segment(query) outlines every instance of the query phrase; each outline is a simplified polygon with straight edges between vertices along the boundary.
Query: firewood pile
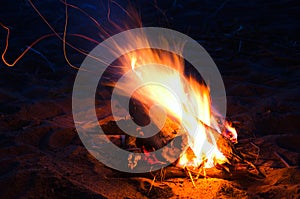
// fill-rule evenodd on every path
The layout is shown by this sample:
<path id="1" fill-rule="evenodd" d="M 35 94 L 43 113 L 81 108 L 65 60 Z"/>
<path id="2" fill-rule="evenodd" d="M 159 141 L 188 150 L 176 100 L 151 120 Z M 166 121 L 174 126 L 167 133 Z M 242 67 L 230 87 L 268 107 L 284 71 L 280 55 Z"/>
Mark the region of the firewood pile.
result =
<path id="1" fill-rule="evenodd" d="M 179 178 L 190 177 L 192 180 L 204 177 L 220 178 L 225 179 L 235 179 L 245 175 L 255 178 L 265 178 L 264 174 L 256 167 L 254 163 L 258 155 L 258 151 L 257 147 L 253 147 L 252 151 L 242 152 L 228 139 L 216 131 L 212 129 L 211 130 L 217 141 L 218 148 L 225 156 L 228 160 L 228 162 L 224 162 L 216 163 L 215 167 L 209 168 L 204 168 L 202 164 L 198 168 L 188 167 L 184 167 L 184 168 L 176 166 L 177 161 L 170 165 L 158 171 L 140 174 L 131 174 L 125 173 L 121 176 L 128 177 L 139 176 L 158 179 Z M 123 149 L 137 153 L 141 153 L 158 149 L 165 145 L 177 136 L 180 131 L 180 136 L 182 136 L 180 125 L 170 119 L 168 119 L 165 125 L 157 135 L 149 138 L 136 138 L 128 135 L 119 128 L 115 121 L 109 120 L 100 121 L 101 126 L 104 131 L 112 142 Z M 146 164 L 161 164 L 173 158 L 168 156 L 171 155 L 166 153 L 159 157 L 155 157 L 155 161 L 146 162 Z M 124 119 L 118 122 L 126 124 L 127 120 Z M 141 162 L 135 165 L 142 164 Z M 180 140 L 184 142 L 184 139 Z"/>

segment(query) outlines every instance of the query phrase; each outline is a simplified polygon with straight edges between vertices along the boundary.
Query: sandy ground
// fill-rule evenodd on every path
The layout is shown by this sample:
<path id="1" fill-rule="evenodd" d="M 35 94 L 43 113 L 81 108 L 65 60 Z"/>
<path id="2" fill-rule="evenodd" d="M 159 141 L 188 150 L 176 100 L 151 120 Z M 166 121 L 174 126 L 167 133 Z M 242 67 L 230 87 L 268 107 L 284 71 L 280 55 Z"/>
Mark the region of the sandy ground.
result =
<path id="1" fill-rule="evenodd" d="M 238 179 L 202 178 L 195 181 L 195 188 L 189 178 L 175 178 L 153 181 L 149 178 L 125 175 L 106 167 L 90 155 L 82 144 L 75 130 L 71 112 L 71 94 L 76 71 L 67 66 L 60 51 L 61 43 L 54 39 L 43 40 L 36 48 L 54 64 L 55 72 L 49 67 L 49 63 L 37 53 L 30 51 L 14 68 L 9 68 L 1 62 L 0 71 L 0 198 L 300 198 L 300 147 L 299 122 L 300 118 L 299 89 L 300 70 L 299 49 L 299 28 L 294 17 L 300 8 L 296 1 L 280 1 L 243 3 L 239 1 L 228 1 L 222 8 L 222 2 L 210 3 L 206 0 L 201 4 L 191 0 L 186 2 L 178 1 L 171 7 L 168 1 L 158 4 L 163 10 L 167 9 L 168 25 L 182 32 L 187 33 L 202 44 L 211 55 L 218 66 L 224 81 L 228 98 L 228 117 L 237 129 L 239 134 L 237 149 L 246 153 L 258 153 L 257 159 L 251 160 L 267 177 L 260 179 L 242 175 Z M 10 47 L 7 56 L 9 60 L 18 55 L 27 43 L 49 31 L 28 4 L 15 2 L 0 6 L 2 10 L 0 20 L 13 28 Z M 147 20 L 147 16 L 160 16 L 161 12 L 154 13 L 145 6 L 144 16 L 146 23 L 166 24 L 162 17 L 155 21 Z M 5 30 L 0 30 L 0 50 L 3 51 L 5 44 Z M 73 63 L 80 64 L 82 57 L 70 51 L 70 56 Z M 26 24 L 29 20 L 34 20 L 41 31 Z M 63 18 L 51 17 L 56 19 L 53 23 L 58 26 L 62 22 Z M 56 11 L 63 14 L 61 6 L 52 4 L 51 9 L 61 8 Z M 97 104 L 103 108 L 108 103 L 100 100 Z M 106 93 L 97 93 L 103 98 Z M 77 26 L 74 30 L 85 29 Z M 40 9 L 45 5 L 39 3 Z M 44 9 L 45 14 L 52 15 Z M 23 18 L 24 22 L 19 22 Z"/>

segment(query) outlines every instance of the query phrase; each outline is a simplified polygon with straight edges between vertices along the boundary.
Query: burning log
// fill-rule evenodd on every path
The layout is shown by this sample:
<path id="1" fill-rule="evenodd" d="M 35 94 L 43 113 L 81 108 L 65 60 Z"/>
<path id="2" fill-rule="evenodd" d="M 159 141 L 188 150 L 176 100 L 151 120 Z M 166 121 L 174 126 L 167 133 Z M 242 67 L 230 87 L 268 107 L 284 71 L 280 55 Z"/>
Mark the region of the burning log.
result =
<path id="1" fill-rule="evenodd" d="M 117 134 L 126 136 L 128 150 L 135 148 L 137 154 L 141 152 L 147 153 L 162 148 L 161 157 L 155 157 L 158 161 L 151 161 L 147 164 L 152 164 L 164 162 L 174 162 L 178 157 L 165 147 L 169 143 L 178 137 L 182 139 L 182 144 L 177 144 L 176 150 L 181 152 L 179 159 L 175 164 L 180 167 L 186 170 L 188 175 L 193 180 L 194 171 L 198 177 L 202 171 L 206 177 L 206 168 L 215 167 L 225 172 L 233 173 L 237 165 L 243 164 L 247 165 L 256 171 L 257 175 L 264 176 L 255 165 L 250 162 L 234 147 L 233 142 L 237 142 L 237 134 L 235 130 L 222 116 L 213 106 L 209 88 L 206 84 L 202 83 L 195 77 L 187 77 L 185 73 L 185 67 L 184 60 L 179 56 L 173 53 L 167 53 L 159 50 L 147 49 L 130 52 L 120 60 L 123 66 L 120 73 L 125 74 L 130 73 L 131 75 L 123 76 L 121 80 L 113 84 L 107 84 L 107 86 L 114 86 L 115 94 L 130 99 L 129 111 L 131 119 L 137 124 L 142 126 L 148 124 L 150 120 L 154 126 L 160 126 L 161 121 L 165 121 L 162 128 L 159 133 L 149 138 L 134 138 L 134 136 L 129 136 L 119 128 L 116 122 L 112 121 L 101 125 L 106 134 Z M 130 123 L 126 124 L 127 120 L 118 121 L 124 125 L 131 135 L 144 135 L 144 133 L 134 127 L 130 127 Z M 156 104 L 163 108 L 167 120 L 165 120 L 160 112 L 152 113 Z M 144 85 L 146 82 L 147 86 L 141 86 L 137 89 L 136 85 Z M 139 160 L 148 163 L 146 159 L 139 158 Z M 185 146 L 189 146 L 190 152 L 187 151 Z M 148 38 L 143 38 L 146 42 Z M 125 106 L 128 106 L 127 100 Z M 135 162 L 134 167 L 138 165 Z"/>
<path id="2" fill-rule="evenodd" d="M 265 177 L 263 173 L 252 163 L 245 158 L 243 154 L 238 151 L 230 140 L 211 127 L 206 125 L 206 127 L 211 133 L 215 139 L 218 148 L 227 159 L 228 161 L 224 162 L 215 160 L 215 167 L 209 168 L 204 168 L 204 165 L 202 164 L 195 168 L 186 166 L 182 168 L 171 166 L 166 168 L 162 171 L 155 172 L 143 174 L 132 174 L 137 176 L 152 178 L 157 175 L 166 179 L 168 178 L 185 177 L 190 176 L 192 180 L 192 176 L 197 177 L 201 176 L 204 177 L 211 177 L 216 178 L 231 179 L 238 178 L 238 175 L 243 174 L 248 174 L 254 177 L 261 178 Z M 180 130 L 180 126 L 174 121 L 168 119 L 163 129 L 156 135 L 150 138 L 146 139 L 142 139 L 138 138 L 133 140 L 134 144 L 134 148 L 128 148 L 141 152 L 143 151 L 143 147 L 158 149 L 174 138 Z M 119 129 L 115 121 L 110 121 L 101 125 L 105 132 L 110 135 L 114 134 L 123 135 L 127 136 L 126 133 Z M 121 120 L 125 125 L 127 120 Z M 164 159 L 168 159 L 165 153 Z M 177 161 L 173 164 L 175 165 L 179 162 Z M 160 173 L 164 173 L 163 175 Z M 117 133 L 110 133 L 115 132 Z"/>
<path id="3" fill-rule="evenodd" d="M 179 124 L 175 121 L 169 118 L 167 118 L 166 123 L 159 133 L 151 137 L 147 138 L 137 138 L 130 136 L 120 129 L 117 124 L 116 121 L 110 120 L 105 122 L 101 121 L 99 122 L 102 128 L 106 135 L 124 135 L 126 138 L 126 143 L 127 147 L 132 148 L 140 148 L 145 147 L 150 150 L 155 149 L 155 150 L 161 148 L 174 138 L 180 133 L 181 133 L 182 129 Z M 130 124 L 127 119 L 123 119 L 118 121 L 118 123 L 122 123 L 124 127 L 125 126 L 129 128 L 126 129 L 131 129 L 131 132 L 136 132 L 134 133 L 139 134 L 139 129 L 130 128 Z"/>

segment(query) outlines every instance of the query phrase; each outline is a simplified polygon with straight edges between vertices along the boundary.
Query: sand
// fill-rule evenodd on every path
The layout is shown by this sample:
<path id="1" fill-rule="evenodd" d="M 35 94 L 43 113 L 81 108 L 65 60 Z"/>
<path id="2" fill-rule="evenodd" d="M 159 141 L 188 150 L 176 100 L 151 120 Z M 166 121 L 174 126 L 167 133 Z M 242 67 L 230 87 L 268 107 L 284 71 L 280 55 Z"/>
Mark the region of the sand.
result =
<path id="1" fill-rule="evenodd" d="M 300 198 L 300 147 L 300 106 L 299 102 L 300 92 L 299 28 L 295 17 L 300 8 L 296 1 L 277 0 L 267 3 L 256 1 L 246 3 L 235 0 L 226 2 L 223 6 L 221 1 L 211 2 L 187 1 L 166 1 L 158 4 L 162 11 L 166 10 L 167 23 L 161 11 L 153 12 L 153 7 L 144 5 L 143 19 L 146 24 L 167 26 L 188 34 L 205 47 L 215 61 L 222 75 L 226 88 L 228 104 L 228 117 L 239 133 L 237 149 L 245 153 L 256 153 L 258 159 L 250 159 L 267 177 L 262 179 L 242 175 L 237 179 L 201 178 L 195 181 L 195 188 L 189 178 L 175 178 L 153 181 L 149 178 L 126 175 L 124 178 L 120 173 L 105 166 L 88 153 L 78 136 L 73 123 L 71 104 L 72 89 L 76 71 L 68 66 L 62 57 L 61 42 L 54 38 L 50 38 L 39 43 L 35 48 L 46 57 L 48 61 L 32 50 L 15 66 L 10 68 L 0 61 L 0 198 Z M 11 43 L 6 57 L 10 61 L 19 54 L 26 45 L 38 37 L 50 32 L 40 18 L 27 3 L 21 2 L 1 3 L 0 21 L 12 28 Z M 39 8 L 59 31 L 62 31 L 63 15 L 64 10 L 61 4 L 48 1 L 38 2 Z M 71 31 L 81 31 L 89 36 L 97 32 L 92 23 L 83 23 L 71 21 Z M 110 103 L 105 100 L 108 91 L 100 91 L 97 103 L 98 108 L 104 108 Z M 73 63 L 80 64 L 84 56 L 70 50 L 69 55 Z M 0 30 L 0 51 L 4 50 L 6 31 Z M 88 6 L 87 2 L 80 5 L 94 15 L 98 5 Z M 85 42 L 70 39 L 77 44 L 85 45 Z M 54 17 L 51 9 L 58 10 Z M 55 70 L 49 66 L 49 62 L 53 64 Z M 70 13 L 74 18 L 80 15 Z M 86 26 L 92 28 L 86 33 Z M 87 44 L 85 49 L 92 49 Z M 102 118 L 109 117 L 109 113 Z"/>

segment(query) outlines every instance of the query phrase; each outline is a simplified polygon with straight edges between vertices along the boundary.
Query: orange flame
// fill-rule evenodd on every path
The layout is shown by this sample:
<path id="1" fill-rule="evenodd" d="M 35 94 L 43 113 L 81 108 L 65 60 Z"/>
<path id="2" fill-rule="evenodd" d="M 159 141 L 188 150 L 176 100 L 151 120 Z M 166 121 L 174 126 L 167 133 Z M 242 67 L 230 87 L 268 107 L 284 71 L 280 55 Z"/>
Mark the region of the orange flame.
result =
<path id="1" fill-rule="evenodd" d="M 123 56 L 120 60 L 123 65 L 121 69 L 123 74 L 131 70 L 136 72 L 139 78 L 130 80 L 118 86 L 124 93 L 136 84 L 151 79 L 158 79 L 163 80 L 166 85 L 173 85 L 170 90 L 175 90 L 178 95 L 178 99 L 162 88 L 156 85 L 147 86 L 140 89 L 133 96 L 144 104 L 146 109 L 150 109 L 150 104 L 159 104 L 164 107 L 168 114 L 178 120 L 188 133 L 193 134 L 193 136 L 189 136 L 188 142 L 190 149 L 184 152 L 179 159 L 178 165 L 183 167 L 188 166 L 192 166 L 196 167 L 202 164 L 207 167 L 212 166 L 215 159 L 222 160 L 226 160 L 223 154 L 218 150 L 215 139 L 208 127 L 212 128 L 228 137 L 231 141 L 236 142 L 237 138 L 236 130 L 227 122 L 223 122 L 224 127 L 220 127 L 218 123 L 217 113 L 213 110 L 209 89 L 206 85 L 200 83 L 192 77 L 186 77 L 184 71 L 184 61 L 182 57 L 165 51 L 151 49 L 146 36 L 140 37 L 133 35 L 125 40 L 138 44 L 139 43 L 148 44 L 148 48 L 131 52 Z M 70 66 L 77 69 L 77 67 L 72 65 L 69 60 L 67 55 L 66 45 L 83 54 L 88 54 L 66 41 L 68 18 L 68 7 L 76 9 L 88 17 L 86 12 L 75 6 L 66 2 L 66 0 L 62 1 L 65 6 L 65 23 L 63 33 L 58 33 L 38 10 L 31 0 L 28 1 L 42 19 L 49 27 L 53 33 L 43 36 L 35 41 L 10 64 L 4 57 L 8 49 L 10 29 L 1 23 L 0 24 L 7 32 L 5 47 L 1 57 L 4 63 L 8 66 L 14 66 L 35 44 L 48 37 L 55 36 L 63 42 L 63 50 L 64 56 Z M 141 22 L 135 11 L 129 12 L 125 10 L 129 17 L 135 21 L 141 28 Z M 157 67 L 152 68 L 143 67 L 139 67 L 148 64 L 157 64 L 170 67 L 178 72 Z M 110 35 L 94 18 L 89 17 L 104 35 L 108 36 Z M 82 38 L 92 42 L 98 44 L 99 42 L 80 34 L 67 34 L 69 35 Z M 108 19 L 115 28 L 120 27 L 111 21 L 108 14 Z M 168 50 L 168 45 L 162 37 L 162 43 Z M 124 51 L 122 48 L 115 43 L 116 49 Z M 183 44 L 178 44 L 178 49 L 183 49 Z M 186 82 L 188 82 L 189 87 L 187 89 Z M 206 151 L 207 147 L 212 150 Z M 200 110 L 199 114 L 196 110 Z"/>
<path id="2" fill-rule="evenodd" d="M 115 86 L 124 94 L 128 95 L 134 89 L 136 85 L 151 81 L 156 82 L 160 82 L 164 85 L 168 85 L 169 89 L 175 92 L 176 96 L 163 87 L 154 84 L 145 86 L 140 88 L 135 91 L 132 97 L 140 101 L 149 112 L 151 105 L 158 104 L 166 110 L 168 116 L 175 118 L 188 133 L 188 143 L 191 150 L 188 150 L 182 154 L 177 164 L 182 167 L 189 166 L 197 167 L 201 165 L 205 167 L 213 167 L 216 159 L 220 162 L 227 162 L 226 158 L 218 149 L 215 138 L 211 130 L 214 129 L 221 134 L 224 127 L 226 131 L 234 141 L 237 135 L 235 129 L 226 122 L 220 126 L 217 122 L 219 118 L 216 117 L 220 115 L 213 110 L 209 89 L 206 85 L 199 83 L 194 77 L 186 77 L 184 70 L 184 59 L 179 55 L 161 50 L 151 49 L 149 44 L 149 48 L 133 51 L 120 58 L 121 64 L 122 74 L 132 71 L 136 73 L 136 78 L 129 78 L 123 82 L 118 82 Z M 133 35 L 129 39 L 130 43 L 127 45 L 131 45 L 135 42 L 138 46 L 139 42 L 149 43 L 146 36 L 138 38 Z M 149 113 L 149 115 L 157 118 L 152 118 L 154 122 L 159 119 L 159 116 L 154 116 Z M 164 43 L 164 49 L 168 49 L 168 44 Z M 116 44 L 115 49 L 122 48 Z M 182 49 L 182 45 L 179 44 L 177 48 Z M 171 68 L 173 70 L 167 70 L 164 66 Z"/>

